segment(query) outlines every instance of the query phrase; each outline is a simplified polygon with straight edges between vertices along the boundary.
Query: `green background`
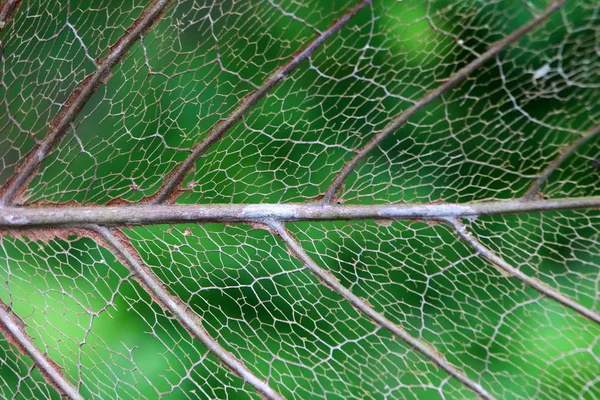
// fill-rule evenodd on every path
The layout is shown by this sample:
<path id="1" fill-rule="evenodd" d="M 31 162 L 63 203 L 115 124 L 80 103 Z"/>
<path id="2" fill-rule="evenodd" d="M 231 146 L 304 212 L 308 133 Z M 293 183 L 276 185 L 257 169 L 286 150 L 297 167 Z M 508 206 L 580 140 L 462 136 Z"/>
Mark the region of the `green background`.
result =
<path id="1" fill-rule="evenodd" d="M 267 203 L 312 201 L 321 196 L 344 163 L 395 116 L 544 7 L 544 1 L 470 1 L 375 1 L 282 82 L 198 162 L 186 181 L 178 203 Z M 114 199 L 136 202 L 155 194 L 168 173 L 188 156 L 188 150 L 247 95 L 354 3 L 346 1 L 279 2 L 280 8 L 294 11 L 291 19 L 267 1 L 185 1 L 172 8 L 114 70 L 110 82 L 101 86 L 29 185 L 23 205 L 54 203 L 105 204 Z M 473 394 L 384 329 L 378 328 L 308 272 L 267 229 L 239 224 L 128 227 L 125 232 L 145 263 L 199 316 L 210 335 L 286 398 L 470 398 Z M 432 345 L 451 362 L 498 398 L 596 398 L 600 395 L 598 355 L 599 327 L 498 272 L 444 225 L 416 221 L 289 224 L 289 228 L 311 257 L 385 316 Z M 448 202 L 514 198 L 523 194 L 535 175 L 567 144 L 600 119 L 598 100 L 598 8 L 590 1 L 570 2 L 545 25 L 475 72 L 465 83 L 417 114 L 347 178 L 341 203 Z M 176 398 L 257 397 L 256 392 L 224 367 L 154 302 L 113 255 L 93 238 L 82 238 L 75 232 L 19 232 L 6 233 L 0 247 L 0 298 L 22 318 L 33 341 L 58 364 L 86 398 Z M 66 99 L 143 9 L 144 3 L 119 1 L 54 3 L 26 1 L 0 36 L 4 47 L 0 152 L 3 162 L 0 182 L 7 181 L 23 156 L 42 138 Z M 509 262 L 597 311 L 598 215 L 597 211 L 482 218 L 470 222 L 479 239 Z M 542 190 L 546 197 L 598 195 L 598 171 L 590 165 L 600 148 L 592 141 L 564 164 Z M 6 397 L 59 397 L 30 362 L 2 340 L 0 350 L 1 394 Z M 537 81 L 531 76 L 547 63 L 551 72 Z"/>

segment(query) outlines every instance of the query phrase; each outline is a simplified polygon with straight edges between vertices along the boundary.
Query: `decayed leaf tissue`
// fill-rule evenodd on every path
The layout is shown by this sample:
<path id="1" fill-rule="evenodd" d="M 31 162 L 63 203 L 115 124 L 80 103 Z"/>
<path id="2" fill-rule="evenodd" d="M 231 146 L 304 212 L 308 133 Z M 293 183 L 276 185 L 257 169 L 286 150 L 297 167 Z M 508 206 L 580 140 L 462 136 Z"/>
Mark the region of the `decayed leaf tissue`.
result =
<path id="1" fill-rule="evenodd" d="M 600 169 L 600 2 L 593 0 L 59 0 L 2 0 L 0 8 L 0 397 L 8 399 L 266 398 L 271 399 L 600 399 Z"/>

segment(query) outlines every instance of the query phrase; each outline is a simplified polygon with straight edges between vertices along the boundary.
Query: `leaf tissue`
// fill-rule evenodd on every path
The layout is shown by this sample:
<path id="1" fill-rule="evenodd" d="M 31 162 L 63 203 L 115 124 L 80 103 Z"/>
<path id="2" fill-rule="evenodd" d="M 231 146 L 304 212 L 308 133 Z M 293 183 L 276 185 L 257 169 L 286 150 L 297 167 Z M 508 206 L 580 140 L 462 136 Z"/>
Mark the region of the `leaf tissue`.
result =
<path id="1" fill-rule="evenodd" d="M 10 399 L 216 398 L 317 399 L 600 399 L 600 3 L 592 0 L 63 0 L 0 0 L 0 397 Z"/>

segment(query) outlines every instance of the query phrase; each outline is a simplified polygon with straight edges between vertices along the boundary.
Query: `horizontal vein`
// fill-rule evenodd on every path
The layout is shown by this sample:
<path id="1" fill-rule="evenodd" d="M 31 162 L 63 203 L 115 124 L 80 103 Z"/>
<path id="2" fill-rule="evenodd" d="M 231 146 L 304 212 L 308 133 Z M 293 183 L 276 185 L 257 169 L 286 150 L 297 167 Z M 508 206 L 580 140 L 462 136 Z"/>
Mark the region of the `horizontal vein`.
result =
<path id="1" fill-rule="evenodd" d="M 158 19 L 170 0 L 157 0 L 140 16 L 111 49 L 109 53 L 98 65 L 97 69 L 82 82 L 81 86 L 74 91 L 66 102 L 66 105 L 59 115 L 52 122 L 50 130 L 43 140 L 29 152 L 24 162 L 5 186 L 2 191 L 3 193 L 0 199 L 0 207 L 10 204 L 33 176 L 41 163 L 50 153 L 57 142 L 66 133 L 67 129 L 102 83 L 107 81 L 113 68 L 129 50 L 132 46 Z"/>
<path id="2" fill-rule="evenodd" d="M 39 350 L 12 315 L 7 311 L 8 307 L 0 300 L 0 328 L 9 341 L 13 341 L 19 348 L 31 358 L 46 380 L 63 395 L 73 400 L 79 400 L 84 398 L 79 393 L 77 389 L 62 373 L 57 365 L 51 362 L 47 355 L 46 355 Z"/>
<path id="3" fill-rule="evenodd" d="M 366 156 L 385 139 L 408 121 L 412 116 L 432 102 L 440 97 L 466 79 L 472 72 L 497 55 L 504 49 L 517 41 L 525 35 L 537 27 L 564 4 L 567 0 L 557 0 L 552 3 L 544 10 L 527 24 L 514 31 L 503 39 L 493 45 L 484 53 L 454 74 L 440 86 L 428 93 L 400 115 L 393 119 L 383 130 L 378 133 L 347 162 L 335 178 L 325 194 L 322 201 L 325 204 L 329 204 L 341 187 L 347 177 Z"/>
<path id="4" fill-rule="evenodd" d="M 600 324 L 600 314 L 585 307 L 535 278 L 528 276 L 518 269 L 508 263 L 485 246 L 468 231 L 463 223 L 455 219 L 448 219 L 448 221 L 457 231 L 462 239 L 469 243 L 477 252 L 513 277 L 520 280 L 526 285 L 532 288 L 548 298 L 552 299 L 569 308 L 588 319 Z"/>
<path id="5" fill-rule="evenodd" d="M 353 7 L 295 56 L 282 68 L 277 70 L 271 75 L 267 79 L 262 86 L 245 98 L 241 103 L 226 119 L 219 122 L 211 129 L 206 138 L 196 145 L 194 147 L 191 154 L 187 158 L 174 172 L 170 174 L 163 186 L 151 203 L 158 204 L 165 202 L 181 182 L 196 160 L 204 154 L 211 146 L 222 138 L 224 134 L 236 124 L 248 110 L 256 104 L 267 95 L 269 91 L 273 88 L 298 66 L 302 62 L 311 56 L 315 50 L 319 47 L 329 38 L 335 34 L 354 17 L 357 13 L 368 5 L 371 4 L 372 0 L 362 0 Z"/>
<path id="6" fill-rule="evenodd" d="M 47 207 L 35 208 L 7 207 L 0 210 L 0 228 L 33 227 L 79 226 L 89 224 L 112 225 L 146 225 L 163 223 L 217 222 L 305 221 L 310 220 L 349 220 L 372 219 L 378 220 L 417 219 L 435 220 L 479 216 L 596 208 L 600 208 L 600 196 L 543 200 L 523 201 L 519 199 L 476 202 L 459 204 L 445 204 L 441 203 L 427 204 L 352 205 L 290 204 L 219 204 L 197 205 L 143 205 L 100 207 Z"/>
<path id="7" fill-rule="evenodd" d="M 139 262 L 108 228 L 97 226 L 90 227 L 98 232 L 113 249 L 119 255 L 124 259 L 130 270 L 142 282 L 145 287 L 161 305 L 175 315 L 178 321 L 206 346 L 221 362 L 254 388 L 266 398 L 275 400 L 279 400 L 283 397 L 269 387 L 267 383 L 256 376 L 241 362 L 219 344 L 201 325 L 200 318 L 196 315 L 166 290 L 162 282 L 146 267 Z"/>
<path id="8" fill-rule="evenodd" d="M 486 400 L 494 398 L 480 385 L 468 377 L 455 366 L 446 360 L 434 347 L 423 341 L 410 335 L 400 326 L 394 323 L 381 314 L 377 312 L 363 300 L 355 295 L 328 271 L 317 265 L 307 254 L 296 240 L 292 237 L 284 226 L 280 223 L 271 223 L 270 225 L 278 236 L 280 236 L 291 252 L 296 257 L 320 280 L 337 293 L 352 304 L 352 306 L 364 314 L 376 323 L 392 333 L 421 353 L 439 367 L 458 380 L 467 387 Z"/>
<path id="9" fill-rule="evenodd" d="M 560 150 L 558 156 L 540 173 L 538 177 L 531 185 L 523 197 L 525 201 L 533 199 L 537 194 L 542 186 L 549 178 L 554 171 L 559 168 L 559 166 L 573 154 L 583 145 L 593 138 L 600 134 L 600 123 L 590 129 L 583 135 L 579 137 L 570 144 Z"/>

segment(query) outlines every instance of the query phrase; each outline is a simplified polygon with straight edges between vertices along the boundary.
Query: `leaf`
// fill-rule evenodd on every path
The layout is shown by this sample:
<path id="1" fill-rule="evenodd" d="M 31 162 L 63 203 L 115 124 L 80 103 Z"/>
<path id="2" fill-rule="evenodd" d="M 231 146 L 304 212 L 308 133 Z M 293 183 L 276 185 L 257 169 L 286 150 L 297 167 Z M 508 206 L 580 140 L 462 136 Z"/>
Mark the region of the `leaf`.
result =
<path id="1" fill-rule="evenodd" d="M 600 398 L 600 314 L 598 280 L 600 261 L 600 188 L 596 166 L 600 151 L 600 92 L 598 38 L 600 8 L 594 1 L 354 0 L 237 0 L 69 1 L 5 0 L 0 3 L 1 97 L 0 174 L 0 395 L 4 398 L 458 398 Z"/>

